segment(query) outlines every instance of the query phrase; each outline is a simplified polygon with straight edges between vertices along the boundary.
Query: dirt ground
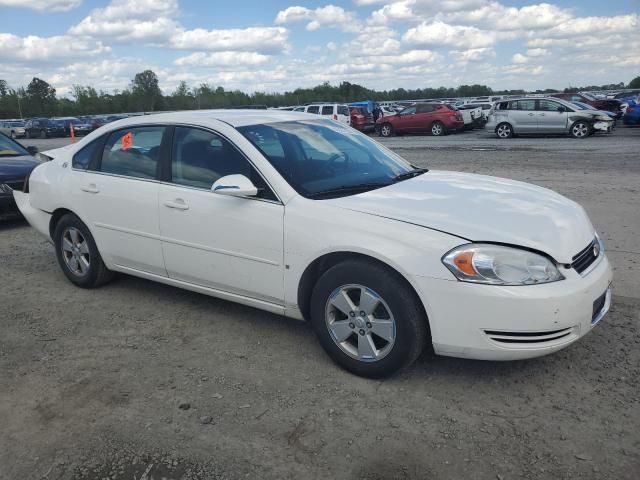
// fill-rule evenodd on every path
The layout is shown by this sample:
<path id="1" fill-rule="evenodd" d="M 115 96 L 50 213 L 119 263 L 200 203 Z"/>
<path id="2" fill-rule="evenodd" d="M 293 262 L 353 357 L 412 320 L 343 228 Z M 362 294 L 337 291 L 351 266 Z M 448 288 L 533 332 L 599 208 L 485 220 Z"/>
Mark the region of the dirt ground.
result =
<path id="1" fill-rule="evenodd" d="M 577 141 L 566 138 L 515 139 L 506 143 L 474 132 L 444 138 L 398 137 L 384 142 L 416 164 L 432 168 L 470 171 L 518 179 L 550 187 L 583 204 L 606 242 L 608 255 L 615 267 L 613 310 L 592 333 L 559 353 L 538 359 L 506 363 L 473 361 L 424 355 L 411 369 L 389 380 L 373 381 L 352 376 L 333 365 L 317 343 L 308 325 L 228 302 L 126 276 L 98 290 L 87 291 L 73 287 L 58 269 L 52 247 L 21 220 L 0 220 L 0 479 L 306 479 L 636 479 L 640 477 L 640 245 L 640 129 L 620 129 L 611 135 Z"/>

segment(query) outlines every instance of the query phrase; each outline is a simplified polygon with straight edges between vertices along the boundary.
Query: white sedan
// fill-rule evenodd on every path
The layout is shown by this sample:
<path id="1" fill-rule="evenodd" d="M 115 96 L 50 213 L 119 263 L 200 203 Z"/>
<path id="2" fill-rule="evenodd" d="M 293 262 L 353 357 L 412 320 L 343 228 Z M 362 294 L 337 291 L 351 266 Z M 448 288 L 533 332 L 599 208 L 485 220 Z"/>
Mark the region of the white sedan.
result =
<path id="1" fill-rule="evenodd" d="M 71 282 L 83 288 L 98 287 L 120 272 L 211 295 L 299 319 L 308 319 L 329 356 L 350 372 L 369 377 L 384 377 L 412 363 L 429 344 L 437 354 L 478 359 L 507 360 L 535 357 L 557 351 L 588 333 L 610 308 L 612 270 L 594 229 L 582 206 L 547 189 L 501 178 L 416 168 L 365 135 L 336 122 L 292 111 L 188 111 L 131 118 L 108 124 L 73 145 L 44 153 L 52 159 L 34 169 L 23 192 L 14 192 L 18 206 L 33 227 L 53 242 L 60 267 Z"/>

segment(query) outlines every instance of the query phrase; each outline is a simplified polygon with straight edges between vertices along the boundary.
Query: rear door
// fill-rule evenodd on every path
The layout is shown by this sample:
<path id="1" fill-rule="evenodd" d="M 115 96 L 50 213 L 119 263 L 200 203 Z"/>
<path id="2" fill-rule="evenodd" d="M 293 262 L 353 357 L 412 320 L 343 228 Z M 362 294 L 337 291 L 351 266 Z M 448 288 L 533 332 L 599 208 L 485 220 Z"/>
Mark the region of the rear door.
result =
<path id="1" fill-rule="evenodd" d="M 515 133 L 537 133 L 538 126 L 536 114 L 536 99 L 526 99 L 509 102 L 509 122 L 513 125 Z"/>
<path id="2" fill-rule="evenodd" d="M 75 207 L 80 217 L 89 227 L 103 256 L 118 266 L 166 277 L 161 246 L 158 213 L 158 177 L 161 154 L 167 141 L 167 129 L 163 126 L 141 126 L 117 130 L 111 133 L 104 139 L 98 139 L 77 153 L 73 159 L 72 192 Z"/>
<path id="3" fill-rule="evenodd" d="M 554 101 L 543 99 L 537 100 L 536 113 L 539 133 L 560 134 L 565 133 L 567 129 L 568 115 L 567 109 L 560 103 Z"/>
<path id="4" fill-rule="evenodd" d="M 433 122 L 436 118 L 435 109 L 436 105 L 432 104 L 420 104 L 416 106 L 416 113 L 413 117 L 412 125 L 411 127 L 413 131 L 429 131 Z"/>
<path id="5" fill-rule="evenodd" d="M 350 115 L 349 109 L 347 105 L 336 105 L 336 115 L 335 119 L 340 122 L 349 125 L 351 124 Z M 366 111 L 366 107 L 363 107 L 362 110 Z"/>
<path id="6" fill-rule="evenodd" d="M 319 114 L 320 110 L 320 106 L 318 105 L 313 105 L 306 107 L 306 113 L 308 113 Z"/>

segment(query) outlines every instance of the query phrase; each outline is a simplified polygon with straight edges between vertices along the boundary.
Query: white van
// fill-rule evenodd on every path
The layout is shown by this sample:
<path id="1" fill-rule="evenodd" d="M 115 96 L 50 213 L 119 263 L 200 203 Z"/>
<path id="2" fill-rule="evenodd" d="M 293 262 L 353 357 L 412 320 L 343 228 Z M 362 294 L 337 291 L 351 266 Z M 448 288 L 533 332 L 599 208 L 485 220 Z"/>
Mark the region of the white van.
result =
<path id="1" fill-rule="evenodd" d="M 350 125 L 350 112 L 349 107 L 345 104 L 336 104 L 338 103 L 331 104 L 329 103 L 325 104 L 315 103 L 310 105 L 295 107 L 294 111 L 317 114 L 325 116 L 331 116 L 333 120 Z"/>

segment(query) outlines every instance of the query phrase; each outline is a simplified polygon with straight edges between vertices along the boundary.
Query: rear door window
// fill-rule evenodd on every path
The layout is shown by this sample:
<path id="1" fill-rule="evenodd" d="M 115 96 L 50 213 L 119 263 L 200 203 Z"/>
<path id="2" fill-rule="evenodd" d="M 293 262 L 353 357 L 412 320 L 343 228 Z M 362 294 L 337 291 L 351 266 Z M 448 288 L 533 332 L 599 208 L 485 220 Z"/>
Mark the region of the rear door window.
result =
<path id="1" fill-rule="evenodd" d="M 320 114 L 329 116 L 333 115 L 333 106 L 322 106 L 322 110 Z"/>
<path id="2" fill-rule="evenodd" d="M 316 106 L 309 106 L 307 109 L 307 113 L 319 114 L 319 106 L 315 105 Z"/>
<path id="3" fill-rule="evenodd" d="M 342 115 L 349 116 L 349 111 L 347 106 L 341 105 L 339 106 L 338 107 L 338 114 Z M 361 111 L 362 114 L 364 114 L 367 112 Z M 361 110 L 363 110 L 362 108 Z"/>
<path id="4" fill-rule="evenodd" d="M 536 100 L 530 99 L 532 100 L 519 100 L 517 101 L 515 106 L 515 110 L 524 111 L 534 111 L 536 108 L 535 103 L 536 105 Z"/>
<path id="5" fill-rule="evenodd" d="M 144 179 L 155 179 L 157 175 L 161 145 L 166 128 L 159 126 L 151 126 L 147 127 L 138 127 L 120 130 L 111 133 L 106 142 L 104 147 L 99 171 L 106 173 Z"/>

